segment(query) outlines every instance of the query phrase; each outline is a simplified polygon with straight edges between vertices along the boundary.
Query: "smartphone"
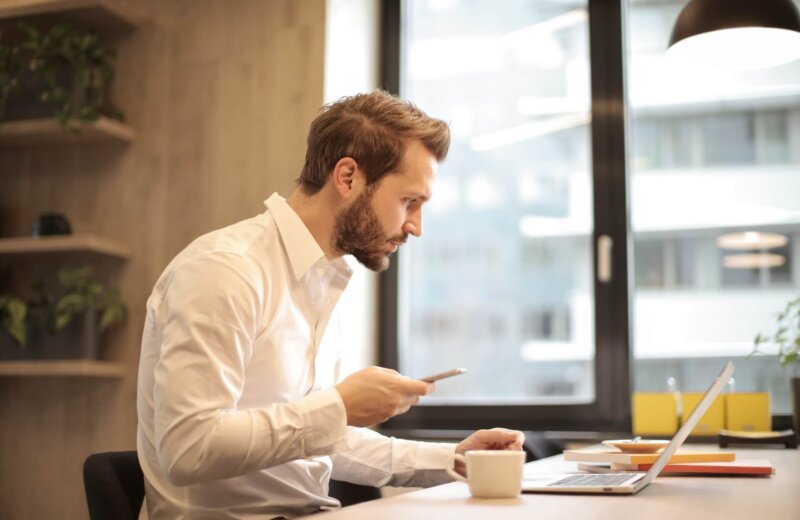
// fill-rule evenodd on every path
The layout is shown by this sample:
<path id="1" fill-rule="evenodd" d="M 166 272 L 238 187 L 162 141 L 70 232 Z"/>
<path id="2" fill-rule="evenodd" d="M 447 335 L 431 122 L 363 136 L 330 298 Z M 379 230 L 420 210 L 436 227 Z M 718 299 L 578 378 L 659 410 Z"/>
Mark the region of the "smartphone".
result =
<path id="1" fill-rule="evenodd" d="M 427 382 L 434 382 L 446 378 L 462 374 L 466 372 L 466 368 L 456 368 L 454 369 L 420 378 L 420 380 Z"/>

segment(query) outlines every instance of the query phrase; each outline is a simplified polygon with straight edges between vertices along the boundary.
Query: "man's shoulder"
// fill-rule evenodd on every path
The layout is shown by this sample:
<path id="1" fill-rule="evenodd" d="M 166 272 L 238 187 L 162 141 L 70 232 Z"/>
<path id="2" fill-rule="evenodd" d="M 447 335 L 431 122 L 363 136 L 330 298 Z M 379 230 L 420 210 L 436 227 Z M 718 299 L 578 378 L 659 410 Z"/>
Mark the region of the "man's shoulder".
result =
<path id="1" fill-rule="evenodd" d="M 269 255 L 269 247 L 275 240 L 279 239 L 277 228 L 271 215 L 266 212 L 238 222 L 209 233 L 198 239 L 198 247 L 202 251 L 238 254 L 244 256 L 253 256 L 259 259 Z"/>
<path id="2" fill-rule="evenodd" d="M 162 278 L 170 278 L 176 271 L 188 269 L 199 264 L 223 264 L 237 271 L 247 274 L 248 278 L 256 277 L 261 278 L 268 275 L 269 267 L 279 260 L 279 236 L 271 217 L 267 212 L 256 216 L 210 232 L 195 239 L 173 259 L 162 274 Z"/>

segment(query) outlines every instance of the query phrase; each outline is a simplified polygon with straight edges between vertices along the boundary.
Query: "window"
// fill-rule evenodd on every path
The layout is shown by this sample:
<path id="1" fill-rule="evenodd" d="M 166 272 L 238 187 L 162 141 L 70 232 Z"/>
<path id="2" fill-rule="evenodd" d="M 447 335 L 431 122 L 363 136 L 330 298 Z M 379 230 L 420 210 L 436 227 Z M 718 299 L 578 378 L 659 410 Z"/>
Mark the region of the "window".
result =
<path id="1" fill-rule="evenodd" d="M 449 157 L 440 169 L 438 181 L 445 185 L 445 197 L 434 196 L 425 214 L 425 240 L 412 240 L 402 253 L 400 277 L 404 316 L 398 347 L 400 372 L 408 374 L 426 374 L 457 366 L 468 366 L 468 375 L 443 384 L 427 404 L 464 405 L 486 403 L 593 402 L 593 381 L 592 274 L 590 254 L 592 221 L 589 118 L 588 15 L 585 5 L 515 1 L 499 9 L 493 1 L 472 2 L 410 1 L 404 3 L 402 53 L 406 58 L 401 77 L 401 93 L 451 123 L 452 141 Z"/>
<path id="2" fill-rule="evenodd" d="M 673 24 L 684 1 L 645 2 L 629 2 L 627 77 L 633 156 L 628 166 L 635 277 L 633 296 L 633 373 L 635 390 L 667 390 L 667 378 L 675 378 L 679 390 L 700 391 L 718 371 L 724 359 L 736 360 L 735 388 L 739 391 L 770 391 L 773 411 L 790 411 L 788 378 L 774 359 L 748 358 L 756 332 L 771 330 L 775 315 L 800 288 L 797 240 L 800 229 L 800 156 L 794 152 L 800 145 L 800 61 L 777 68 L 744 73 L 707 69 L 680 68 L 664 61 L 664 41 L 653 46 L 652 31 L 663 34 Z M 776 241 L 758 245 L 765 232 Z"/>
<path id="3" fill-rule="evenodd" d="M 737 357 L 737 389 L 773 390 L 773 410 L 787 411 L 788 387 L 774 360 L 743 359 L 756 332 L 769 329 L 768 315 L 800 287 L 799 204 L 800 120 L 800 75 L 783 71 L 782 90 L 764 86 L 756 101 L 747 82 L 716 81 L 728 89 L 726 97 L 711 87 L 669 84 L 662 60 L 671 27 L 684 2 L 622 2 L 513 0 L 499 8 L 493 0 L 407 0 L 386 2 L 387 35 L 396 35 L 387 47 L 388 87 L 451 124 L 453 141 L 425 214 L 425 236 L 406 245 L 382 281 L 383 314 L 381 362 L 413 377 L 465 365 L 469 374 L 442 383 L 423 405 L 391 421 L 393 427 L 468 428 L 501 424 L 521 428 L 625 428 L 629 425 L 630 373 L 635 390 L 665 390 L 668 376 L 690 391 L 704 387 L 722 364 L 720 358 Z M 769 250 L 724 251 L 718 244 L 721 234 L 774 231 L 787 241 Z M 602 235 L 613 241 L 610 280 L 598 280 L 595 247 Z M 731 267 L 748 253 L 759 259 L 781 257 L 780 266 Z M 732 328 L 720 325 L 732 315 L 743 317 Z M 753 300 L 766 304 L 753 313 Z M 629 32 L 623 35 L 623 10 Z"/>

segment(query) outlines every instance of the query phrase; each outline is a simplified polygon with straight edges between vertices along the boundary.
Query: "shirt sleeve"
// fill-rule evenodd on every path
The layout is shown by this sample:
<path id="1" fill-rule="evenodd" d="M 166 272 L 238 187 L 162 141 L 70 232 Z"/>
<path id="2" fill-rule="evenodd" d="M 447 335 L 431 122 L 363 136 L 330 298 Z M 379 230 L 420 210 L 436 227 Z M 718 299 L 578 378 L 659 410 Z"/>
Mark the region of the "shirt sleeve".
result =
<path id="1" fill-rule="evenodd" d="M 380 486 L 384 485 L 426 487 L 447 483 L 453 480 L 445 470 L 455 452 L 456 444 L 413 441 L 384 436 L 374 431 L 363 428 L 348 427 L 347 438 L 350 449 L 332 454 L 333 466 L 332 478 L 363 485 Z"/>
<path id="2" fill-rule="evenodd" d="M 252 353 L 252 345 L 265 308 L 263 289 L 259 289 L 259 276 L 246 260 L 231 253 L 215 253 L 191 261 L 177 268 L 158 309 L 162 351 L 154 373 L 155 443 L 160 466 L 173 484 L 184 485 L 233 477 L 301 458 L 328 454 L 348 447 L 345 409 L 338 392 L 332 388 L 313 393 L 294 401 L 253 409 L 236 409 L 244 387 L 245 371 Z"/>

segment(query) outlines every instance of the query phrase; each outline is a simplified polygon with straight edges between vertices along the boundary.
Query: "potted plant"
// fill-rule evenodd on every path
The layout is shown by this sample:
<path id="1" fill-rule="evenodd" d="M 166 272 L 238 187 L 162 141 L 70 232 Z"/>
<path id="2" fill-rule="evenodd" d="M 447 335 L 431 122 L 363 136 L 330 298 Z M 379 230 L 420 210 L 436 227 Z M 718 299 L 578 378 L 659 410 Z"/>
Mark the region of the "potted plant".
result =
<path id="1" fill-rule="evenodd" d="M 793 412 L 795 431 L 800 433 L 800 296 L 789 301 L 784 309 L 776 316 L 776 328 L 772 335 L 757 334 L 754 340 L 754 353 L 766 353 L 759 349 L 765 345 L 770 344 L 778 347 L 778 359 L 784 368 L 792 367 Z"/>
<path id="2" fill-rule="evenodd" d="M 103 286 L 94 280 L 91 269 L 86 266 L 64 268 L 58 272 L 61 289 L 59 294 L 45 294 L 42 283 L 33 284 L 34 297 L 26 304 L 19 298 L 8 295 L 0 297 L 0 317 L 6 330 L 0 332 L 0 359 L 63 359 L 78 358 L 97 359 L 99 352 L 99 340 L 101 332 L 111 326 L 126 320 L 127 310 L 116 289 Z"/>
<path id="3" fill-rule="evenodd" d="M 77 130 L 76 121 L 92 121 L 103 115 L 122 119 L 122 115 L 108 100 L 108 92 L 114 78 L 113 59 L 115 55 L 114 50 L 105 46 L 96 31 L 80 30 L 64 23 L 58 24 L 47 30 L 40 30 L 22 21 L 19 25 L 20 37 L 12 43 L 4 43 L 0 32 L 0 120 L 13 120 L 52 116 L 57 118 L 65 129 Z"/>

